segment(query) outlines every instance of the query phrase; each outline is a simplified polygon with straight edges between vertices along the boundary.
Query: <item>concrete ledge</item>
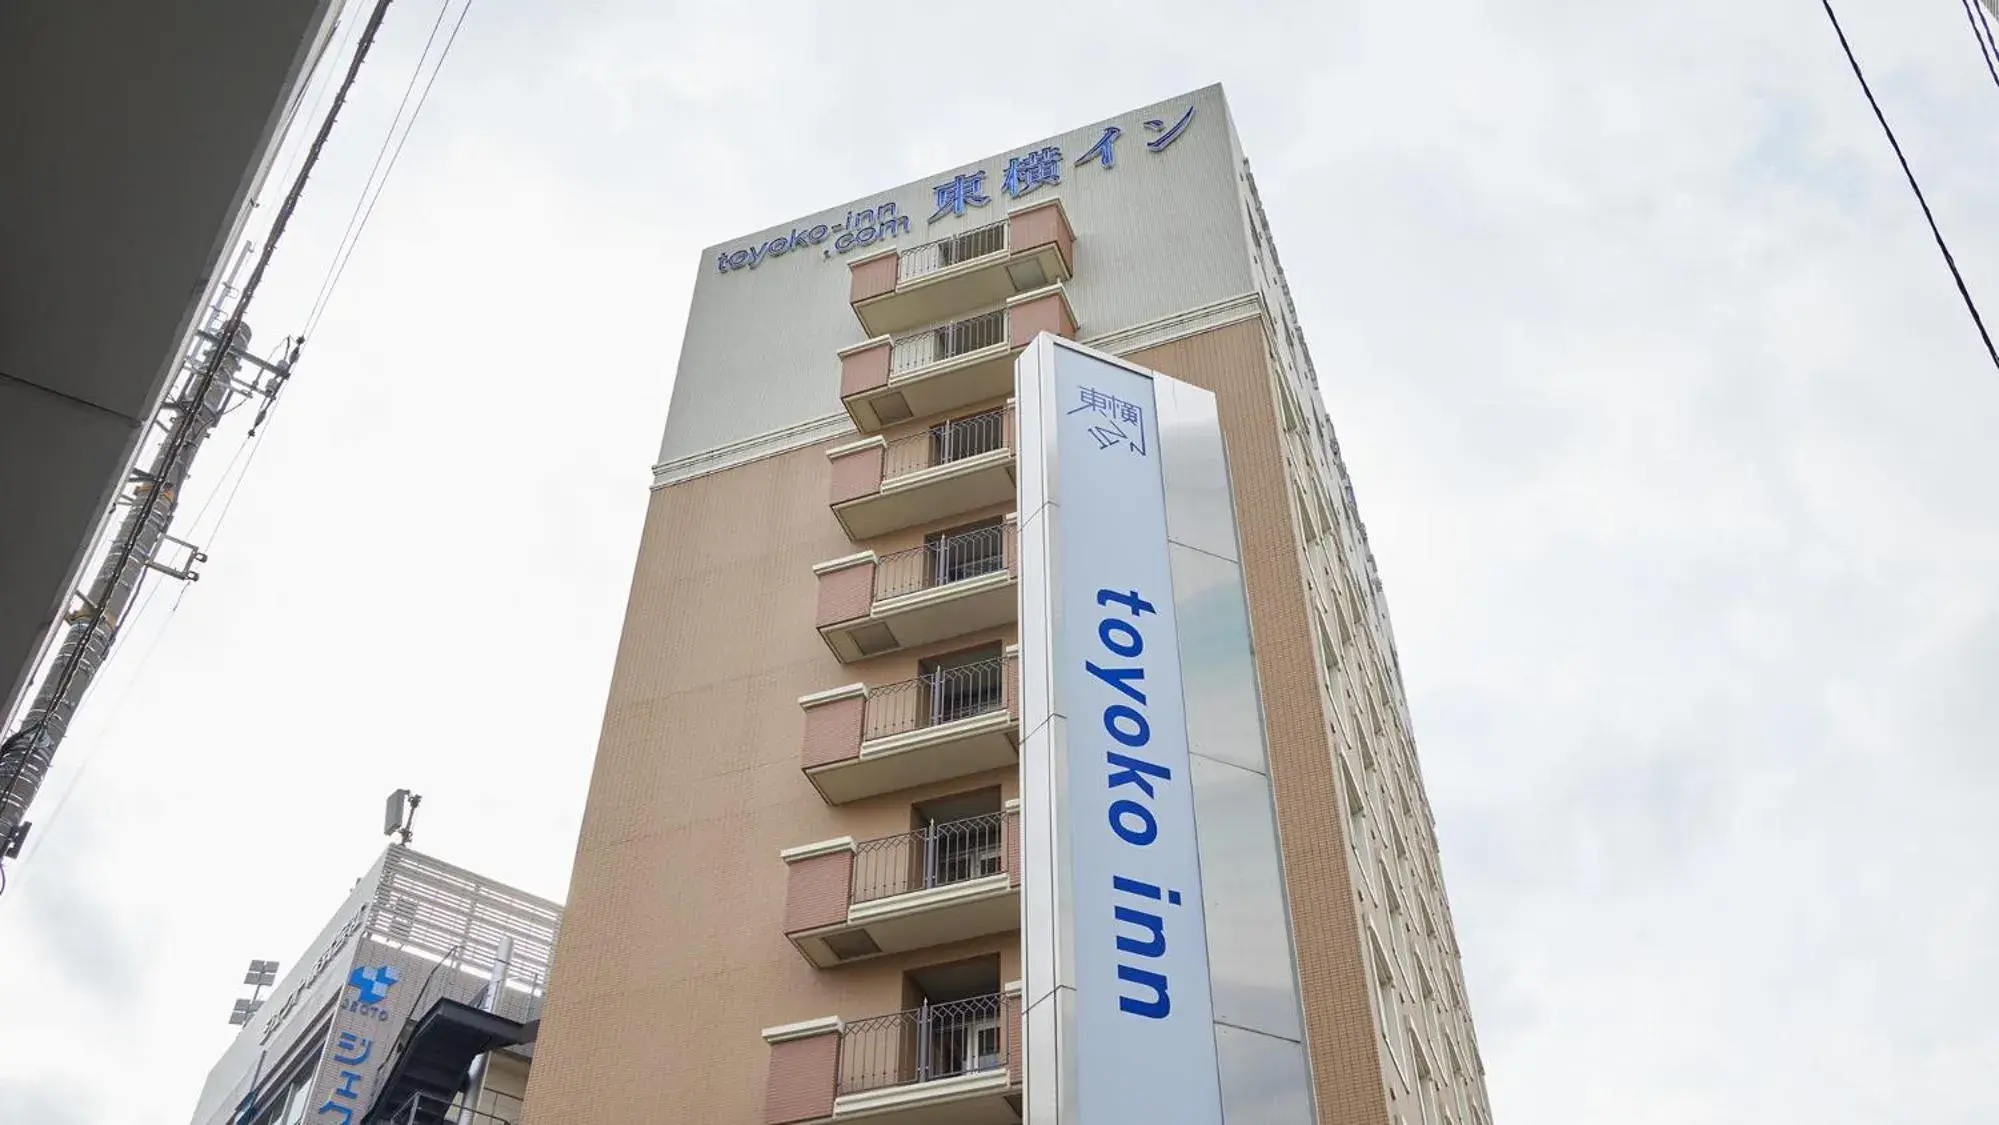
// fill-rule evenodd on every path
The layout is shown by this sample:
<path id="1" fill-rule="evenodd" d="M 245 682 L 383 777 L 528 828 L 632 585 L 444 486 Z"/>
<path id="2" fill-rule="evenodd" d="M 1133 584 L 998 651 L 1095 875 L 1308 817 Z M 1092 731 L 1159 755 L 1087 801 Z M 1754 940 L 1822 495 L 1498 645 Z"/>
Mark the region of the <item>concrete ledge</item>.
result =
<path id="1" fill-rule="evenodd" d="M 812 569 L 815 575 L 822 575 L 865 563 L 872 565 L 878 561 L 878 557 L 874 551 L 868 550 L 851 555 L 815 564 Z"/>
<path id="2" fill-rule="evenodd" d="M 780 851 L 780 858 L 789 863 L 841 852 L 852 852 L 856 843 L 850 835 L 784 849 Z"/>
<path id="3" fill-rule="evenodd" d="M 870 448 L 885 447 L 886 443 L 885 439 L 877 434 L 859 440 L 832 447 L 826 450 L 826 456 L 831 459 L 863 451 Z"/>
<path id="4" fill-rule="evenodd" d="M 896 246 L 888 246 L 858 257 L 848 258 L 850 268 L 858 265 L 901 252 L 901 248 Z"/>
<path id="5" fill-rule="evenodd" d="M 892 346 L 893 340 L 891 336 L 885 334 L 872 337 L 859 343 L 837 350 L 835 355 L 841 358 L 883 346 Z"/>
<path id="6" fill-rule="evenodd" d="M 830 1016 L 768 1028 L 761 1030 L 761 1036 L 767 1043 L 774 1044 L 815 1037 L 827 1034 L 838 1034 L 844 1030 L 844 1022 L 840 1017 Z"/>
<path id="7" fill-rule="evenodd" d="M 867 690 L 865 684 L 856 683 L 801 696 L 796 700 L 803 709 L 851 698 L 866 698 Z"/>

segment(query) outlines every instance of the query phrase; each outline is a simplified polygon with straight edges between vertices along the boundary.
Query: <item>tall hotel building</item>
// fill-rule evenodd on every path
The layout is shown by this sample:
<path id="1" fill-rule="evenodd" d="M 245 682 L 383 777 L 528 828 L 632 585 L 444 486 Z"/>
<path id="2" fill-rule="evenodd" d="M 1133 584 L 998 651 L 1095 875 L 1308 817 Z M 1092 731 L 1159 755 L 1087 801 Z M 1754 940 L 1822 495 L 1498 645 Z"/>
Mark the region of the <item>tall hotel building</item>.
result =
<path id="1" fill-rule="evenodd" d="M 531 1125 L 1151 1124 L 1487 1125 L 1489 1106 L 1382 589 L 1259 199 L 1219 87 L 1209 87 L 714 246 L 702 254 L 524 1110 Z M 1145 592 L 1104 590 L 1068 617 L 1105 665 L 1152 639 L 1150 681 L 1111 671 L 1064 681 L 1059 557 L 1133 511 L 1159 509 L 1161 484 L 1105 495 L 1078 473 L 1160 453 L 1172 572 Z M 1144 844 L 1187 809 L 1187 881 L 1088 880 L 1062 867 L 1113 831 Z M 1165 971 L 1120 965 L 1109 988 L 1078 983 L 1103 956 L 1162 956 L 1172 914 L 1174 1046 L 1146 1056 L 1169 1011 Z M 1144 736 L 1140 686 L 1156 732 L 1186 703 L 1180 754 L 1144 764 L 1084 741 Z M 1102 722 L 1060 716 L 1087 689 L 1110 701 Z M 1080 410 L 1098 444 L 1056 434 Z M 1103 373 L 1079 392 L 1062 369 Z"/>

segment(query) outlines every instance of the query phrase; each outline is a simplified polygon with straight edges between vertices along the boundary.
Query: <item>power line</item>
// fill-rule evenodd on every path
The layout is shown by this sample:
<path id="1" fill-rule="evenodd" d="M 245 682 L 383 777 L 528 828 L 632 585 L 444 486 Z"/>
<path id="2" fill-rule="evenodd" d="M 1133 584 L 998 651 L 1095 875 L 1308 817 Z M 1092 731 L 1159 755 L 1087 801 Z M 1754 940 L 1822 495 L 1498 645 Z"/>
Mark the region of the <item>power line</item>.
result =
<path id="1" fill-rule="evenodd" d="M 239 296 L 235 313 L 226 321 L 201 373 L 190 384 L 188 401 L 198 403 L 207 398 L 242 329 L 243 319 L 260 287 L 276 247 L 294 213 L 306 183 L 393 0 L 377 0 L 329 113 L 319 126 L 305 160 L 280 207 L 264 247 Z M 132 522 L 134 530 L 111 552 L 116 561 L 107 571 L 116 574 L 133 564 L 141 528 L 156 509 L 165 490 L 151 487 L 138 502 L 141 516 Z M 182 410 L 167 438 L 162 463 L 169 463 L 193 441 L 201 410 Z M 88 646 L 79 643 L 51 674 L 56 677 L 51 698 L 62 699 L 78 673 Z M 31 755 L 20 753 L 0 791 L 0 803 L 13 797 Z M 101 599 L 91 606 L 82 635 L 89 638 L 105 627 L 106 603 Z M 38 738 L 49 721 L 45 711 L 32 725 L 14 733 L 7 741 Z"/>
<path id="2" fill-rule="evenodd" d="M 1999 351 L 1987 329 L 1973 297 L 1952 254 L 1916 177 L 1866 78 L 1863 70 L 1837 18 L 1830 0 L 1821 0 L 1822 6 L 1856 78 L 1901 167 L 1928 224 L 1940 252 L 1995 368 L 1999 370 Z"/>
<path id="3" fill-rule="evenodd" d="M 345 226 L 336 245 L 335 253 L 308 313 L 308 324 L 315 322 L 333 281 L 334 268 L 348 251 L 350 240 L 357 237 L 356 229 L 389 149 L 430 54 L 449 8 L 449 0 L 441 0 L 435 19 L 386 131 Z"/>
<path id="4" fill-rule="evenodd" d="M 1993 41 L 1989 22 L 1985 18 L 1982 4 L 1976 0 L 1960 0 L 1983 61 L 1996 87 L 1999 87 L 1999 64 L 1995 61 L 1999 56 L 1999 44 Z"/>
<path id="5" fill-rule="evenodd" d="M 1999 38 L 1996 38 L 1984 4 L 1973 0 L 1973 7 L 1983 32 L 1985 44 L 1990 48 L 1995 63 L 1999 63 Z"/>
<path id="6" fill-rule="evenodd" d="M 361 212 L 359 225 L 355 227 L 343 253 L 337 250 L 335 259 L 302 333 L 308 336 L 315 332 L 352 256 L 421 113 L 429 94 L 453 47 L 474 0 L 466 0 L 426 81 L 400 137 L 396 141 L 373 195 L 368 197 L 364 186 L 365 209 Z M 411 85 L 415 82 L 416 74 L 421 72 L 422 60 L 420 55 L 417 71 L 412 74 Z M 447 1 L 438 14 L 440 24 L 449 5 Z M 424 55 L 428 53 L 429 43 L 427 39 Z M 377 165 L 382 162 L 378 152 Z"/>
<path id="7" fill-rule="evenodd" d="M 189 523 L 188 538 L 213 546 L 268 434 L 269 426 L 275 424 L 275 415 L 262 429 L 255 429 L 240 443 L 214 489 Z M 184 582 L 145 647 L 132 662 L 122 692 L 112 701 L 98 728 L 98 743 L 106 742 L 155 653 L 172 626 L 192 585 Z M 40 817 L 41 829 L 21 857 L 24 864 L 49 842 L 69 801 L 80 788 L 85 774 L 97 758 L 92 745 L 81 755 L 70 782 L 47 813 Z M 128 621 L 135 625 L 145 618 L 146 611 L 161 588 L 158 583 L 149 584 Z M 219 497 L 222 503 L 206 537 L 200 534 L 201 524 Z"/>

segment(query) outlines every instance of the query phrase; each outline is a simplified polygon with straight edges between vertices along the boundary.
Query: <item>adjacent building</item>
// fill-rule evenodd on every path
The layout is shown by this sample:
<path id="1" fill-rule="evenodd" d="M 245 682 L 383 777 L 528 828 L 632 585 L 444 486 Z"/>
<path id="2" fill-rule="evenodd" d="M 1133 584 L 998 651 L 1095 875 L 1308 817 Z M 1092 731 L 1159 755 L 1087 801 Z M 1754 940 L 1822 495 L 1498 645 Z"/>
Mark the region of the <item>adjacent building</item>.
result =
<path id="1" fill-rule="evenodd" d="M 773 1125 L 860 1120 L 887 1125 L 1078 1124 L 1075 1086 L 1112 1081 L 1077 1056 L 1068 969 L 1079 918 L 1106 904 L 1066 866 L 1086 833 L 1050 810 L 1077 796 L 1060 763 L 1096 731 L 1061 725 L 1059 584 L 1086 506 L 1054 520 L 1056 495 L 1086 496 L 1090 456 L 1162 454 L 1168 536 L 1176 642 L 1151 641 L 1184 680 L 1185 728 L 1176 768 L 1112 765 L 1112 792 L 1187 800 L 1199 833 L 1199 889 L 1120 880 L 1118 888 L 1201 918 L 1200 991 L 1176 976 L 1175 1011 L 1199 1011 L 1194 1070 L 1219 1077 L 1219 1104 L 1189 1105 L 1183 1120 L 1249 1125 L 1489 1125 L 1485 1084 L 1382 588 L 1256 189 L 1219 87 L 1209 87 L 741 237 L 703 252 L 606 712 L 525 1119 L 533 1125 Z M 1151 957 L 1165 948 L 1159 916 L 1119 909 L 1117 949 Z M 1087 364 L 1138 389 L 1119 397 L 1051 375 L 1062 364 Z M 1149 842 L 1151 812 L 1111 806 L 1112 827 L 1129 842 Z M 1112 653 L 1137 653 L 1143 641 L 1107 617 L 1100 636 Z M 1167 1017 L 1166 979 L 1156 983 L 1123 1011 Z M 1114 705 L 1103 726 L 1121 741 L 1144 736 Z M 1139 682 L 1113 670 L 1096 678 L 1119 692 Z"/>
<path id="2" fill-rule="evenodd" d="M 516 1125 L 535 1046 L 551 951 L 561 919 L 561 906 L 398 845 L 389 846 L 256 1010 L 210 1073 L 190 1125 Z"/>

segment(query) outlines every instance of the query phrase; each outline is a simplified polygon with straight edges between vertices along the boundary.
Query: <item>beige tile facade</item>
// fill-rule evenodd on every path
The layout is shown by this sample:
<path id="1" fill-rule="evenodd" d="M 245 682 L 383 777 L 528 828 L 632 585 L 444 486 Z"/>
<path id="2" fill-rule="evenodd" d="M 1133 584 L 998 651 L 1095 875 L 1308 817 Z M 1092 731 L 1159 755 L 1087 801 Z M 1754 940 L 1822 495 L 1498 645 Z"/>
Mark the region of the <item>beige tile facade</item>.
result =
<path id="1" fill-rule="evenodd" d="M 1013 503 L 992 504 L 865 539 L 847 533 L 897 524 L 855 522 L 855 504 L 881 498 L 896 448 L 938 422 L 1008 405 L 986 380 L 1034 328 L 1091 338 L 1090 307 L 1071 307 L 1067 287 L 1106 302 L 1117 296 L 1092 271 L 1092 235 L 1131 215 L 1064 205 L 1015 212 L 1005 261 L 1046 260 L 1035 286 L 967 308 L 945 308 L 939 293 L 1010 284 L 990 263 L 899 280 L 896 252 L 854 258 L 846 271 L 860 323 L 892 331 L 928 308 L 942 326 L 1006 308 L 1010 337 L 964 353 L 957 397 L 894 366 L 904 344 L 939 327 L 828 349 L 818 370 L 860 429 L 786 449 L 791 429 L 706 475 L 676 476 L 652 493 L 600 742 L 524 1118 L 531 1125 L 791 1125 L 835 1116 L 831 1075 L 852 1069 L 839 1050 L 842 1024 L 910 1009 L 919 998 L 913 970 L 996 956 L 1000 987 L 1020 978 L 1019 936 L 986 922 L 982 938 L 835 963 L 827 932 L 855 925 L 856 845 L 911 831 L 917 804 L 980 790 L 1015 799 L 1019 770 L 1009 765 L 891 792 L 863 786 L 826 797 L 814 780 L 859 759 L 870 692 L 914 679 L 928 658 L 1018 639 L 1012 623 L 844 663 L 834 653 L 881 650 L 857 639 L 882 600 L 871 559 L 922 545 L 930 532 L 1012 515 Z M 1490 1125 L 1484 1082 L 1381 586 L 1247 167 L 1227 161 L 1228 229 L 1209 242 L 1241 238 L 1251 291 L 1120 325 L 1101 339 L 1132 361 L 1215 392 L 1228 451 L 1319 1125 Z M 1013 1121 L 1007 1100 L 990 1098 L 963 1118 L 922 1117 L 946 1125 Z M 1174 266 L 1217 278 L 1237 260 L 1212 246 Z M 1165 270 L 1131 280 L 1131 294 L 1177 292 Z M 1018 996 L 1005 997 L 999 1042 L 1018 1043 Z M 1002 872 L 1019 881 L 1018 838 L 1008 817 Z M 912 417 L 903 393 L 947 412 Z M 994 1078 L 1020 1080 L 1018 1051 Z"/>
<path id="2" fill-rule="evenodd" d="M 1322 1125 L 1383 1125 L 1387 1115 L 1357 929 L 1316 664 L 1305 607 L 1301 558 L 1292 518 L 1262 322 L 1255 319 L 1133 354 L 1132 361 L 1215 392 L 1227 444 L 1273 783 L 1319 1114 Z"/>
<path id="3" fill-rule="evenodd" d="M 912 803 L 948 794 L 997 786 L 1003 799 L 1017 796 L 1017 770 L 1000 770 L 836 807 L 827 805 L 801 771 L 807 721 L 798 697 L 852 683 L 887 683 L 911 678 L 924 655 L 1015 638 L 1006 628 L 842 665 L 813 630 L 819 595 L 813 565 L 870 546 L 883 553 L 922 543 L 922 527 L 859 545 L 847 539 L 828 509 L 829 463 L 822 443 L 658 490 L 652 495 L 580 839 L 565 924 L 531 1082 L 526 1121 L 544 1125 L 657 1125 L 660 1121 L 751 1125 L 764 1121 L 770 1053 L 760 1029 L 827 1016 L 866 1017 L 901 1010 L 906 969 L 997 952 L 1002 982 L 1019 978 L 1017 934 L 820 970 L 787 942 L 787 869 L 781 850 L 841 836 L 862 840 L 909 831 Z M 953 517 L 952 524 L 1004 514 L 1005 507 Z"/>
<path id="4" fill-rule="evenodd" d="M 779 850 L 845 835 L 859 840 L 906 831 L 914 801 L 994 784 L 1012 798 L 1018 779 L 1008 769 L 829 808 L 800 771 L 819 742 L 850 742 L 858 707 L 810 722 L 797 697 L 841 686 L 907 680 L 926 654 L 1015 638 L 1011 627 L 843 665 L 809 627 L 826 613 L 811 565 L 868 547 L 882 554 L 923 542 L 923 527 L 855 544 L 827 511 L 833 468 L 823 445 L 795 450 L 657 491 L 653 496 L 606 720 L 528 1110 L 537 1125 L 677 1121 L 760 1123 L 776 1097 L 791 1111 L 824 1091 L 770 1088 L 771 1053 L 826 1051 L 823 1041 L 764 1046 L 758 1029 L 830 1015 L 859 1017 L 898 1009 L 905 969 L 1000 950 L 1006 980 L 1019 974 L 1015 936 L 820 970 L 808 965 L 783 934 L 843 916 L 851 852 L 806 860 L 827 868 L 813 897 L 801 900 Z M 1325 1125 L 1423 1122 L 1408 1045 L 1381 1027 L 1376 1008 L 1383 954 L 1408 967 L 1427 957 L 1432 1000 L 1421 1000 L 1409 968 L 1395 970 L 1421 1028 L 1451 1027 L 1464 1005 L 1439 882 L 1424 892 L 1430 936 L 1394 936 L 1402 917 L 1383 908 L 1380 876 L 1356 878 L 1368 846 L 1353 842 L 1357 830 L 1383 837 L 1373 854 L 1393 856 L 1392 822 L 1351 818 L 1349 787 L 1384 786 L 1377 770 L 1346 778 L 1364 727 L 1371 760 L 1414 765 L 1379 671 L 1380 651 L 1359 590 L 1373 588 L 1321 542 L 1339 523 L 1303 512 L 1296 498 L 1314 488 L 1286 444 L 1290 414 L 1264 319 L 1254 318 L 1129 355 L 1133 361 L 1214 391 L 1227 437 L 1320 1120 Z M 1465 1073 L 1467 1023 L 1423 1040 L 1434 1074 Z M 1409 868 L 1436 871 L 1427 817 L 1410 817 L 1410 854 L 1432 857 Z M 1348 617 L 1329 654 L 1319 589 Z M 952 517 L 950 525 L 1005 514 L 1003 506 Z M 752 518 L 767 534 L 730 534 Z M 862 595 L 840 613 L 866 611 Z"/>

